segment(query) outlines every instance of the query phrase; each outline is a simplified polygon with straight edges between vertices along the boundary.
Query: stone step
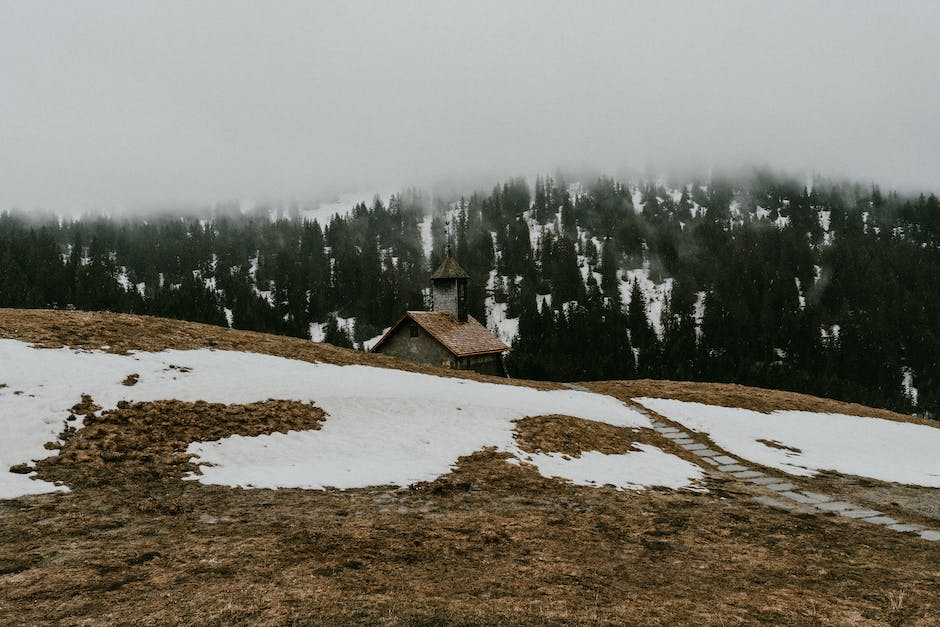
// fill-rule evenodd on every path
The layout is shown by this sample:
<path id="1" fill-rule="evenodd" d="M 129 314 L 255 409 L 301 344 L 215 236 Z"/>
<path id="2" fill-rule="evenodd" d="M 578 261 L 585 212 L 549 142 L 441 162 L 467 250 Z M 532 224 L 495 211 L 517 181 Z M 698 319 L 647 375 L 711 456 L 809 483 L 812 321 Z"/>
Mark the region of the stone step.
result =
<path id="1" fill-rule="evenodd" d="M 838 501 L 830 501 L 817 504 L 816 507 L 821 510 L 843 514 L 848 511 L 852 511 L 857 509 L 857 506 L 851 503 Z"/>
<path id="2" fill-rule="evenodd" d="M 817 504 L 819 501 L 805 494 L 790 490 L 792 491 L 786 491 L 780 492 L 781 496 L 788 498 L 800 503 L 807 504 Z"/>
<path id="3" fill-rule="evenodd" d="M 803 494 L 813 499 L 818 503 L 829 502 L 833 500 L 831 496 L 825 494 L 807 491 L 803 490 Z"/>
<path id="4" fill-rule="evenodd" d="M 881 512 L 876 510 L 866 509 L 856 509 L 858 510 L 846 511 L 842 512 L 842 515 L 847 517 L 854 518 L 869 518 L 869 517 L 881 515 Z"/>
<path id="5" fill-rule="evenodd" d="M 764 477 L 755 478 L 751 479 L 751 482 L 760 485 L 765 485 L 782 482 L 779 478 L 775 477 L 764 476 Z"/>
<path id="6" fill-rule="evenodd" d="M 883 515 L 860 519 L 866 522 L 874 524 L 887 526 L 899 523 L 898 521 L 889 516 Z"/>

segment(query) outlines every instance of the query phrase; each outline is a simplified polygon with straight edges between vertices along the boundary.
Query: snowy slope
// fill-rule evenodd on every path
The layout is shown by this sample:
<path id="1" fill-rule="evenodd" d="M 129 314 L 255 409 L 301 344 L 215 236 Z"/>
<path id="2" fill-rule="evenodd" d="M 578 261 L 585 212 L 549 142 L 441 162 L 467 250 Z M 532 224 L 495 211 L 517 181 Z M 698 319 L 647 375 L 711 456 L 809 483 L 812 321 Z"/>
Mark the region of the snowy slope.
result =
<path id="1" fill-rule="evenodd" d="M 386 204 L 393 192 L 373 190 L 371 191 L 362 191 L 339 194 L 336 198 L 328 202 L 322 202 L 314 209 L 301 210 L 300 214 L 305 221 L 318 221 L 322 227 L 327 225 L 335 215 L 348 216 L 355 206 L 362 203 L 371 208 L 377 195 Z"/>
<path id="2" fill-rule="evenodd" d="M 737 408 L 731 408 L 665 399 L 639 398 L 634 400 L 652 410 L 693 430 L 705 433 L 720 447 L 747 460 L 798 476 L 812 476 L 819 470 L 829 470 L 891 482 L 940 488 L 940 429 L 922 425 L 865 417 L 797 411 L 778 411 L 768 414 Z M 757 440 L 777 444 L 772 446 Z"/>
<path id="3" fill-rule="evenodd" d="M 545 391 L 361 366 L 317 364 L 252 353 L 203 350 L 118 355 L 66 349 L 35 349 L 20 341 L 0 340 L 0 414 L 4 436 L 0 442 L 0 469 L 54 455 L 42 446 L 61 432 L 70 408 L 86 393 L 107 410 L 122 400 L 133 402 L 169 399 L 243 404 L 271 398 L 314 403 L 328 413 L 321 430 L 251 437 L 234 436 L 215 442 L 193 443 L 189 449 L 203 465 L 199 481 L 213 484 L 262 487 L 347 488 L 377 485 L 407 485 L 445 475 L 458 458 L 489 446 L 512 453 L 520 463 L 542 463 L 517 449 L 513 437 L 513 421 L 531 415 L 562 414 L 629 427 L 649 427 L 648 419 L 609 396 L 577 391 Z M 648 449 L 607 460 L 590 478 L 598 484 L 612 483 L 629 488 L 644 485 L 689 486 L 702 475 L 698 467 L 661 451 Z M 0 472 L 0 499 L 64 489 L 22 475 Z M 131 373 L 139 374 L 139 382 L 131 388 L 120 383 Z M 571 465 L 573 475 L 584 476 L 584 461 Z M 563 477 L 565 465 L 554 460 L 551 471 Z M 635 469 L 653 465 L 643 473 Z"/>

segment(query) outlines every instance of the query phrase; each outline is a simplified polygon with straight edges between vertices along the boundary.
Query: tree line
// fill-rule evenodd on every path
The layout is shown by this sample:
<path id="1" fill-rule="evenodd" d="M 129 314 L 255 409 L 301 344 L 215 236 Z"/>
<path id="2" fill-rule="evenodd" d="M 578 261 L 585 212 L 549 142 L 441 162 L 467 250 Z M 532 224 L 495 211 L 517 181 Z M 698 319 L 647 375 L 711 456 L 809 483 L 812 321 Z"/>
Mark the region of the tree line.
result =
<path id="1" fill-rule="evenodd" d="M 327 342 L 350 346 L 377 335 L 406 310 L 428 307 L 428 277 L 449 242 L 471 278 L 468 295 L 470 312 L 483 323 L 500 303 L 519 326 L 508 363 L 512 376 L 561 380 L 611 379 L 640 377 L 733 382 L 802 392 L 935 416 L 940 412 L 940 203 L 935 195 L 906 197 L 871 186 L 822 181 L 811 186 L 767 171 L 744 178 L 681 182 L 645 181 L 635 185 L 603 177 L 585 186 L 568 184 L 559 178 L 511 179 L 489 190 L 457 198 L 432 198 L 413 190 L 357 206 L 325 224 L 266 211 L 62 219 L 11 212 L 0 213 L 0 306 L 107 310 L 148 314 L 309 338 L 314 324 Z M 666 298 L 649 300 L 650 285 L 659 285 Z M 351 329 L 337 319 L 356 319 Z"/>

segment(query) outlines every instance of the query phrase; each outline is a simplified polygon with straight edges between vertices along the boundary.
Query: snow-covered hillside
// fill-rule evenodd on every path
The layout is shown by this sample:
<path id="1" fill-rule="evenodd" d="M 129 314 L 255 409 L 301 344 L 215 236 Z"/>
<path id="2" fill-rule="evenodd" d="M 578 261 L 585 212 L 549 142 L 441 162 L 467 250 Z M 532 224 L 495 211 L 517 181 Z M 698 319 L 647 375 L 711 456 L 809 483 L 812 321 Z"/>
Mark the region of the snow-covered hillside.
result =
<path id="1" fill-rule="evenodd" d="M 141 352 L 125 355 L 66 349 L 35 349 L 20 341 L 0 339 L 0 422 L 5 436 L 0 441 L 0 469 L 54 455 L 44 447 L 69 424 L 80 428 L 79 421 L 66 422 L 70 409 L 85 393 L 106 410 L 115 408 L 119 401 L 139 402 L 166 399 L 243 404 L 272 398 L 315 403 L 328 414 L 321 430 L 244 437 L 235 435 L 216 442 L 193 443 L 189 448 L 201 465 L 202 474 L 193 478 L 205 483 L 251 487 L 351 488 L 378 485 L 404 485 L 431 480 L 449 472 L 458 458 L 491 446 L 511 454 L 516 463 L 531 464 L 547 475 L 566 477 L 579 483 L 637 488 L 644 486 L 693 487 L 702 474 L 700 467 L 650 446 L 622 455 L 592 455 L 578 460 L 524 453 L 513 440 L 514 421 L 528 416 L 562 414 L 632 428 L 650 427 L 648 419 L 610 396 L 576 391 L 545 391 L 361 366 L 318 364 L 252 353 L 208 350 Z M 0 499 L 65 489 L 18 474 L 0 471 Z M 121 384 L 131 373 L 139 376 L 133 387 Z"/>

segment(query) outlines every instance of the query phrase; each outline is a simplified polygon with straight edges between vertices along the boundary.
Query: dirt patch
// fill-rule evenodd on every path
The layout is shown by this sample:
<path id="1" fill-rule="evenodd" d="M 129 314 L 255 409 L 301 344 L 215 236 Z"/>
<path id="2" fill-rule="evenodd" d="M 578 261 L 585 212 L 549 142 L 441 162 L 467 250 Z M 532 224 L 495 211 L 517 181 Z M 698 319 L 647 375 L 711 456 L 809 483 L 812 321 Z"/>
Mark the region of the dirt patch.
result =
<path id="1" fill-rule="evenodd" d="M 781 410 L 807 411 L 873 417 L 938 427 L 938 422 L 880 409 L 796 393 L 731 384 L 706 383 L 643 379 L 645 380 L 587 382 L 581 384 L 592 390 L 614 396 L 628 402 L 633 398 L 640 397 L 666 398 L 718 406 L 742 408 L 765 413 Z"/>
<path id="2" fill-rule="evenodd" d="M 128 386 L 132 386 L 136 385 L 139 380 L 139 374 L 136 373 L 128 375 L 122 382 L 122 385 Z"/>
<path id="3" fill-rule="evenodd" d="M 597 451 L 607 454 L 620 454 L 635 450 L 634 444 L 641 430 L 615 426 L 604 423 L 561 415 L 550 415 L 546 416 L 528 417 L 515 422 L 515 439 L 521 449 L 533 453 L 559 452 L 578 458 L 583 451 Z"/>
<path id="4" fill-rule="evenodd" d="M 93 413 L 101 409 L 87 395 L 83 395 L 83 401 L 72 408 L 73 413 L 84 416 L 82 429 L 67 428 L 61 437 L 63 442 L 59 455 L 37 462 L 38 478 L 64 483 L 72 488 L 108 485 L 134 485 L 150 481 L 175 480 L 196 469 L 190 462 L 185 450 L 192 441 L 212 441 L 235 434 L 253 436 L 279 431 L 319 429 L 325 413 L 313 405 L 293 401 L 271 400 L 243 405 L 228 405 L 202 402 L 160 401 L 131 404 L 121 401 L 117 409 L 106 411 L 99 416 Z"/>
<path id="5" fill-rule="evenodd" d="M 524 418 L 515 422 L 515 439 L 521 450 L 532 453 L 543 453 L 558 452 L 574 457 L 579 457 L 583 451 L 596 451 L 606 454 L 621 454 L 639 450 L 634 444 L 641 443 L 655 446 L 666 452 L 695 461 L 691 454 L 651 429 L 640 428 L 618 427 L 605 423 L 561 415 L 547 415 Z"/>
<path id="6" fill-rule="evenodd" d="M 0 308 L 0 338 L 16 339 L 47 348 L 67 347 L 124 354 L 131 350 L 160 351 L 168 349 L 189 350 L 208 348 L 259 353 L 312 362 L 321 362 L 342 365 L 363 365 L 544 389 L 564 389 L 561 384 L 485 376 L 472 372 L 422 366 L 383 355 L 346 349 L 302 339 L 225 328 L 216 326 L 148 316 L 102 312 L 10 309 Z"/>

